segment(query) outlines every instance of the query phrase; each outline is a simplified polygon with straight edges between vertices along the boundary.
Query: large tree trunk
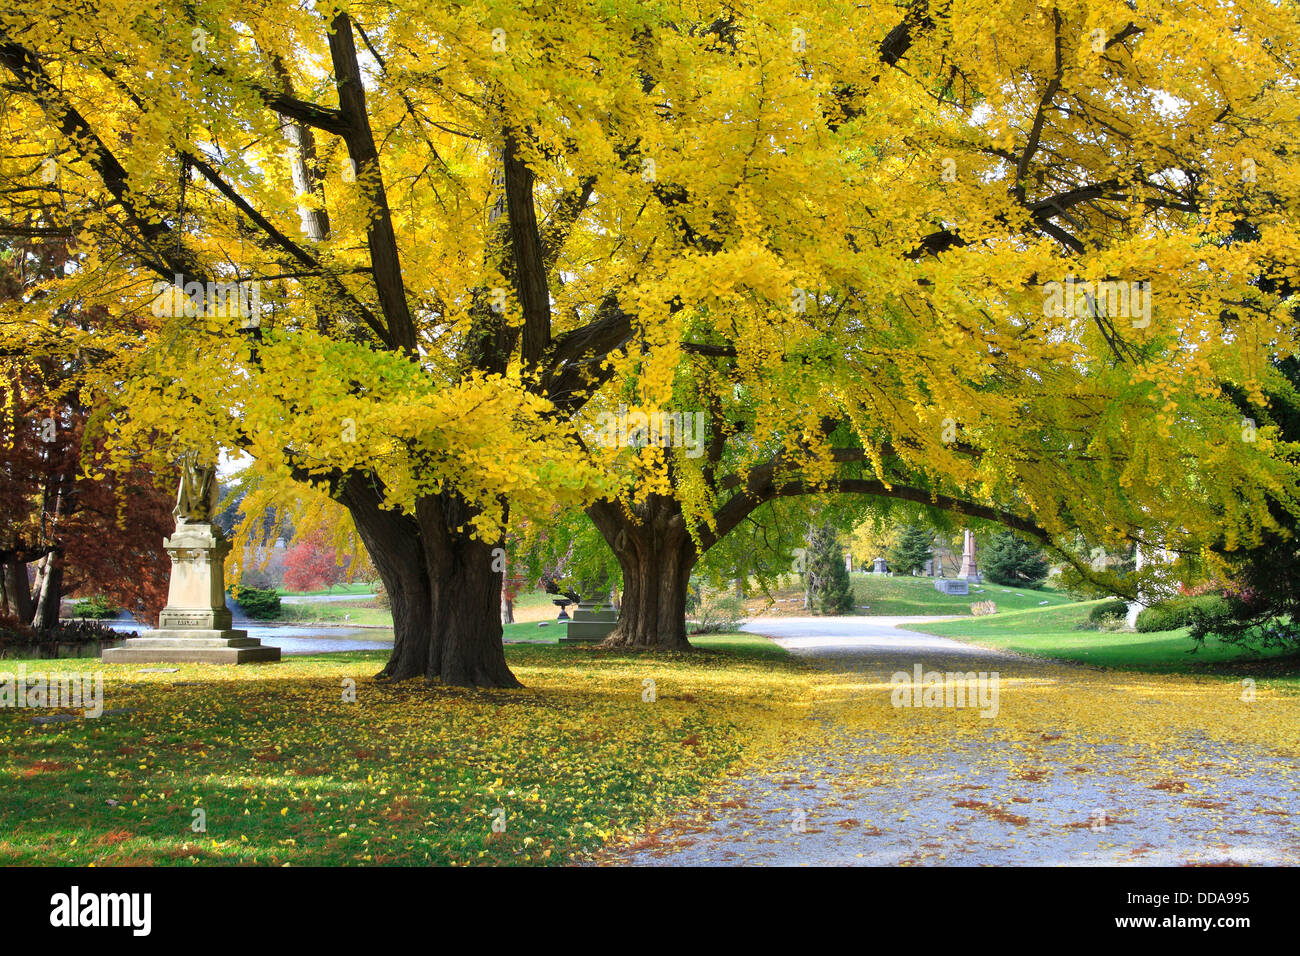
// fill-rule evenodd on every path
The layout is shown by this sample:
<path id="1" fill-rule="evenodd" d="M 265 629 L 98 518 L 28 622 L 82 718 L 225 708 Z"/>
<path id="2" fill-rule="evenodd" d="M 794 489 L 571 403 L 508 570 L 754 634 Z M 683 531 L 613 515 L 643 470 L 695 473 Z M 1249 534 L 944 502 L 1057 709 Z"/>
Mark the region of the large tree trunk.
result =
<path id="1" fill-rule="evenodd" d="M 29 580 L 27 563 L 23 561 L 13 561 L 3 564 L 4 586 L 10 611 L 21 624 L 32 624 L 36 609 Z"/>
<path id="2" fill-rule="evenodd" d="M 613 549 L 622 569 L 624 584 L 618 624 L 603 644 L 610 647 L 663 650 L 687 650 L 691 647 L 686 634 L 686 603 L 690 574 L 697 560 L 696 550 L 687 532 L 679 503 L 665 496 L 653 495 L 631 515 L 618 503 L 598 502 L 587 511 Z"/>
<path id="3" fill-rule="evenodd" d="M 505 662 L 500 616 L 501 572 L 493 570 L 494 543 L 479 541 L 463 530 L 469 512 L 456 495 L 448 493 L 418 501 L 415 516 L 381 508 L 381 493 L 363 477 L 352 477 L 340 491 L 339 500 L 348 507 L 375 566 L 389 594 L 394 623 L 395 642 L 393 653 L 379 677 L 396 681 L 419 676 L 448 685 L 482 687 L 521 687 Z"/>
<path id="4" fill-rule="evenodd" d="M 62 555 L 56 551 L 45 556 L 38 576 L 39 588 L 33 620 L 33 627 L 43 630 L 58 627 L 63 591 L 64 566 Z"/>

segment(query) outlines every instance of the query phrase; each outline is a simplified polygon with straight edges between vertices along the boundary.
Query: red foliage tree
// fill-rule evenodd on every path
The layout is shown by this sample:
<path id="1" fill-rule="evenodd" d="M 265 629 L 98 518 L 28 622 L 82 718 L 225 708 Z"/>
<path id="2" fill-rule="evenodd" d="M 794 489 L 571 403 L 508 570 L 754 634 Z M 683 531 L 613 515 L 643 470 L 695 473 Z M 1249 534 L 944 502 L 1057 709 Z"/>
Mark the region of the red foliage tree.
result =
<path id="1" fill-rule="evenodd" d="M 143 466 L 97 479 L 86 478 L 84 465 L 98 461 L 101 447 L 84 439 L 90 412 L 74 387 L 84 363 L 96 360 L 93 354 L 40 353 L 17 348 L 0 352 L 0 581 L 0 615 L 41 629 L 55 626 L 64 594 L 102 594 L 151 624 L 165 602 L 169 565 L 162 539 L 172 531 L 171 496 L 164 488 L 174 483 L 174 476 L 162 476 L 162 489 Z M 58 271 L 73 256 L 62 243 L 0 243 L 0 303 L 38 293 L 40 280 Z M 103 315 L 89 316 L 70 310 L 60 314 L 72 331 L 92 321 L 104 324 Z"/>
<path id="2" fill-rule="evenodd" d="M 329 542 L 324 529 L 319 529 L 294 544 L 286 554 L 284 580 L 285 588 L 292 591 L 311 591 L 331 587 L 345 579 L 345 569 L 339 565 L 336 550 Z"/>

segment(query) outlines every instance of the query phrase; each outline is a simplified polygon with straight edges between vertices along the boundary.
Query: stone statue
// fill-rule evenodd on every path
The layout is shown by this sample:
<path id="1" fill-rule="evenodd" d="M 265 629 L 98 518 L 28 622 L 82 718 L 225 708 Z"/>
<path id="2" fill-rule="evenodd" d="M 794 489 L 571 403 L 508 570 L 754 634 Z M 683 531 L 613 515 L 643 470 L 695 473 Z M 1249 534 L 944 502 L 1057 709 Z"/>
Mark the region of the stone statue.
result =
<path id="1" fill-rule="evenodd" d="M 173 513 L 179 525 L 188 524 L 209 524 L 216 512 L 218 491 L 215 467 L 201 462 L 197 453 L 189 452 L 182 458 L 182 472 L 176 504 Z"/>

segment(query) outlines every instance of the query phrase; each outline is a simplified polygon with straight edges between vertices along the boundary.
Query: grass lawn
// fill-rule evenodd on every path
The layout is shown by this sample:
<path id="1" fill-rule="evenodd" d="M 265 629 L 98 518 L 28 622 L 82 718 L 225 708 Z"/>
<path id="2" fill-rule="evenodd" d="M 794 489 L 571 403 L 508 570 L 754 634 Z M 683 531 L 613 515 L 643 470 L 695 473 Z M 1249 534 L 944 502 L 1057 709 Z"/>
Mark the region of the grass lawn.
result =
<path id="1" fill-rule="evenodd" d="M 947 595 L 935 590 L 933 578 L 906 576 L 883 576 L 855 573 L 850 578 L 854 593 L 855 615 L 872 616 L 937 615 L 970 615 L 972 603 L 993 600 L 999 612 L 1037 607 L 1043 602 L 1050 606 L 1067 603 L 1072 600 L 1069 596 L 1050 589 L 1035 590 L 1004 587 L 989 583 L 971 585 L 969 596 Z M 748 616 L 801 616 L 811 613 L 803 607 L 804 587 L 800 580 L 789 575 L 773 593 L 776 603 L 770 605 L 766 597 L 755 591 L 744 602 Z"/>
<path id="2" fill-rule="evenodd" d="M 339 626 L 377 627 L 392 628 L 392 616 L 389 608 L 379 606 L 372 600 L 359 600 L 322 603 L 282 603 L 280 616 L 268 623 L 321 624 Z"/>
<path id="3" fill-rule="evenodd" d="M 376 604 L 374 600 L 364 599 L 355 601 L 343 601 L 312 603 L 286 603 L 281 605 L 281 616 L 271 623 L 318 624 L 392 628 L 391 610 Z M 539 635 L 545 636 L 545 628 L 538 629 L 535 624 L 540 621 L 555 622 L 560 609 L 553 604 L 553 596 L 542 592 L 521 594 L 514 602 L 516 621 L 521 624 L 527 624 Z M 553 641 L 557 635 L 553 630 L 548 637 Z M 359 593 L 367 593 L 363 586 Z M 520 629 L 519 637 L 526 632 Z"/>
<path id="4" fill-rule="evenodd" d="M 811 693 L 806 667 L 763 638 L 738 634 L 697 638 L 695 654 L 649 656 L 575 646 L 507 646 L 506 655 L 525 690 L 475 691 L 428 686 L 417 680 L 391 686 L 373 681 L 387 651 L 289 658 L 279 664 L 241 667 L 178 664 L 176 673 L 144 673 L 142 665 L 27 661 L 28 672 L 56 673 L 91 666 L 104 672 L 106 708 L 133 708 L 123 715 L 36 726 L 31 709 L 0 708 L 0 772 L 10 784 L 0 789 L 0 864 L 151 865 L 228 864 L 279 865 L 565 863 L 681 804 L 746 760 L 758 759 L 802 729 Z M 205 811 L 207 832 L 192 832 L 195 808 Z M 356 703 L 342 700 L 347 679 L 355 680 Z M 643 701 L 647 680 L 654 680 L 655 701 Z M 505 820 L 505 832 L 493 832 L 494 817 Z M 23 661 L 5 661 L 0 669 L 11 672 Z"/>
<path id="5" fill-rule="evenodd" d="M 369 594 L 374 593 L 375 583 L 359 582 L 342 583 L 329 588 L 306 591 L 295 591 L 284 589 L 277 589 L 279 594 L 283 597 L 315 596 L 320 595 Z"/>
<path id="6" fill-rule="evenodd" d="M 1038 607 L 1042 601 L 1050 606 L 1067 603 L 1072 599 L 1067 595 L 1049 589 L 1035 590 L 1005 587 L 990 583 L 970 585 L 970 595 L 946 595 L 934 589 L 934 578 L 903 576 L 896 577 L 856 574 L 851 577 L 856 605 L 869 605 L 869 610 L 859 609 L 858 613 L 872 615 L 970 614 L 970 604 L 991 600 L 997 605 L 999 613 Z"/>
<path id="7" fill-rule="evenodd" d="M 1275 651 L 1259 654 L 1211 639 L 1193 654 L 1196 646 L 1185 629 L 1150 633 L 1094 631 L 1077 629 L 1096 602 L 1080 602 L 1057 607 L 1039 608 L 981 618 L 905 626 L 909 629 L 966 641 L 992 648 L 1035 656 L 1075 661 L 1096 666 L 1145 672 L 1197 674 L 1218 673 L 1235 676 L 1259 673 L 1286 683 L 1300 683 L 1300 658 Z"/>

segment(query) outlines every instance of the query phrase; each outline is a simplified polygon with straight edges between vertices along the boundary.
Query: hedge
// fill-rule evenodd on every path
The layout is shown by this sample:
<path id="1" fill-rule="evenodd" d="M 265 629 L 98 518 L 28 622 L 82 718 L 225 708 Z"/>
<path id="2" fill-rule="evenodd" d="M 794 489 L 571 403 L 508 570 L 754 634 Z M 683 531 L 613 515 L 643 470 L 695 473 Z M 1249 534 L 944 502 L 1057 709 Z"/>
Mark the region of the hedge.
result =
<path id="1" fill-rule="evenodd" d="M 1173 599 L 1145 609 L 1138 614 L 1136 621 L 1136 630 L 1144 633 L 1170 631 L 1190 626 L 1198 617 L 1208 622 L 1227 619 L 1230 615 L 1229 605 L 1221 595 L 1206 594 L 1199 596 Z"/>
<path id="2" fill-rule="evenodd" d="M 278 592 L 272 588 L 260 588 L 244 586 L 237 586 L 230 589 L 231 596 L 249 617 L 256 620 L 273 620 L 279 617 L 281 610 L 281 601 Z"/>
<path id="3" fill-rule="evenodd" d="M 1100 625 L 1105 618 L 1125 617 L 1128 612 L 1128 603 L 1122 599 L 1114 598 L 1102 602 L 1090 609 L 1088 616 L 1089 624 Z"/>

